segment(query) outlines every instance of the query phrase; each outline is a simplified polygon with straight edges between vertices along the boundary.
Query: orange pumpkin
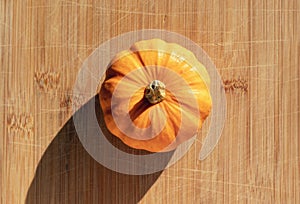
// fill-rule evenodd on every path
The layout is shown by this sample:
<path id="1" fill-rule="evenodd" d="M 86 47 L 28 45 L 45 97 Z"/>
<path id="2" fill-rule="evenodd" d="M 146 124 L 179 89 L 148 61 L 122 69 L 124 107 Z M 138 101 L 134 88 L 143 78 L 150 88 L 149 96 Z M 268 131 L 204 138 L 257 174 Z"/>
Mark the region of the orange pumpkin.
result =
<path id="1" fill-rule="evenodd" d="M 159 39 L 153 39 L 137 42 L 131 46 L 129 50 L 121 51 L 111 62 L 107 70 L 105 79 L 101 86 L 99 97 L 100 97 L 100 104 L 104 114 L 104 118 L 107 128 L 112 134 L 121 139 L 124 143 L 133 148 L 146 150 L 151 152 L 168 151 L 173 149 L 183 142 L 193 137 L 200 128 L 211 111 L 212 103 L 208 87 L 210 82 L 209 76 L 205 68 L 196 58 L 192 52 L 174 43 L 168 43 Z"/>

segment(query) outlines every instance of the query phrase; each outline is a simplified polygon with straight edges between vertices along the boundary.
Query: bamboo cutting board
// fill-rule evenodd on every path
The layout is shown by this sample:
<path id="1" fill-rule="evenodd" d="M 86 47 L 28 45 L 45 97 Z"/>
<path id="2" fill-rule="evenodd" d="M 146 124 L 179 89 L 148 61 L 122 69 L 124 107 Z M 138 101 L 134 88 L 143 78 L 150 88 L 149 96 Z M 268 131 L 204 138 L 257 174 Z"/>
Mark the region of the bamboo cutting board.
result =
<path id="1" fill-rule="evenodd" d="M 0 54 L 1 60 L 0 101 L 0 167 L 1 203 L 180 203 L 300 203 L 300 142 L 299 133 L 300 115 L 299 111 L 300 101 L 300 4 L 300 0 L 280 1 L 255 0 L 241 1 L 227 0 L 223 1 L 185 0 L 180 1 L 136 0 L 99 1 L 91 0 L 65 0 L 42 1 L 0 0 Z M 196 142 L 185 156 L 174 165 L 164 171 L 142 176 L 134 176 L 117 173 L 106 168 L 96 162 L 85 150 L 78 139 L 72 120 L 71 104 L 77 101 L 72 101 L 71 92 L 78 72 L 84 60 L 103 42 L 126 32 L 148 28 L 163 29 L 179 33 L 191 39 L 204 49 L 215 64 L 222 77 L 226 91 L 227 107 L 226 121 L 222 136 L 216 148 L 204 161 L 197 160 L 207 127 L 204 127 Z"/>

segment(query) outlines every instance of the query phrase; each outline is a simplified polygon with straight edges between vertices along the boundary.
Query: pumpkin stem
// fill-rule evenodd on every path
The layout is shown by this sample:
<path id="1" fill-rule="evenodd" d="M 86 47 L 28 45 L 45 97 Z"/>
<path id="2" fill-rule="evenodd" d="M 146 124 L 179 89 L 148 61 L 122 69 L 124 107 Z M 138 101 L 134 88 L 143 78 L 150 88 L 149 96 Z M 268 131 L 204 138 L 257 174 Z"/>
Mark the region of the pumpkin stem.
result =
<path id="1" fill-rule="evenodd" d="M 165 84 L 158 80 L 153 80 L 145 89 L 144 93 L 144 97 L 152 104 L 155 104 L 161 102 L 165 97 L 166 96 L 165 91 Z"/>

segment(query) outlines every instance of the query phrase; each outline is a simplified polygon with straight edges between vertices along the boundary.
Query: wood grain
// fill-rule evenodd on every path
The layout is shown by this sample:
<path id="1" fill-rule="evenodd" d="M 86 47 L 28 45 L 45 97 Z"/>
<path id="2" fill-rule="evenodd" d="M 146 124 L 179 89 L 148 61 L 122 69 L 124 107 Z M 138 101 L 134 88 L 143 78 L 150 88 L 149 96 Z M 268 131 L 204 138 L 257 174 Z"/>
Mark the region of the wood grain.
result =
<path id="1" fill-rule="evenodd" d="M 224 0 L 205 1 L 189 0 L 164 1 L 154 0 L 123 0 L 107 1 L 83 0 L 73 1 L 64 0 L 42 1 L 0 0 L 0 54 L 1 60 L 0 79 L 0 133 L 0 181 L 1 203 L 180 203 L 300 203 L 300 129 L 300 90 L 300 0 L 283 1 L 251 0 L 244 1 Z M 84 149 L 76 136 L 71 120 L 71 92 L 78 72 L 84 59 L 103 42 L 122 33 L 145 28 L 164 29 L 182 34 L 191 39 L 203 48 L 213 60 L 225 83 L 227 102 L 227 118 L 225 128 L 218 146 L 205 161 L 196 161 L 207 130 L 206 126 L 191 150 L 176 164 L 162 172 L 145 176 L 131 176 L 116 173 L 105 168 L 93 160 Z"/>

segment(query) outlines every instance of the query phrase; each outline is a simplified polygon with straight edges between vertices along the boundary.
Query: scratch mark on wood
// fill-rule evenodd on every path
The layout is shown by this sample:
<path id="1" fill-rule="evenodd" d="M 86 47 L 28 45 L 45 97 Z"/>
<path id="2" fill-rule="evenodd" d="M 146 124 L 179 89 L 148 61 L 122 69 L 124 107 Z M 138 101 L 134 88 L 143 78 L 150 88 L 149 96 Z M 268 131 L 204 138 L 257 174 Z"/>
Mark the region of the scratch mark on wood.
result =
<path id="1" fill-rule="evenodd" d="M 236 79 L 231 79 L 223 80 L 225 92 L 229 93 L 230 92 L 238 92 L 247 93 L 248 91 L 248 81 L 245 79 L 243 79 L 240 77 Z"/>
<path id="2" fill-rule="evenodd" d="M 83 106 L 83 96 L 79 95 L 74 95 L 70 90 L 66 92 L 61 96 L 60 104 L 60 108 L 67 108 L 65 109 L 70 110 L 72 107 L 73 106 L 77 108 L 79 108 L 82 104 Z"/>
<path id="3" fill-rule="evenodd" d="M 24 113 L 20 114 L 21 115 L 13 114 L 9 115 L 7 119 L 7 124 L 8 132 L 11 138 L 19 137 L 27 139 L 32 139 L 34 126 L 34 119 L 32 115 Z"/>
<path id="4" fill-rule="evenodd" d="M 57 90 L 59 87 L 60 77 L 60 73 L 56 72 L 52 72 L 49 71 L 45 72 L 36 72 L 34 76 L 34 79 L 36 83 L 40 90 L 47 92 L 51 90 Z"/>
<path id="5" fill-rule="evenodd" d="M 166 23 L 167 19 L 167 15 L 164 15 L 163 19 L 163 23 Z"/>

